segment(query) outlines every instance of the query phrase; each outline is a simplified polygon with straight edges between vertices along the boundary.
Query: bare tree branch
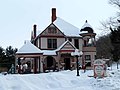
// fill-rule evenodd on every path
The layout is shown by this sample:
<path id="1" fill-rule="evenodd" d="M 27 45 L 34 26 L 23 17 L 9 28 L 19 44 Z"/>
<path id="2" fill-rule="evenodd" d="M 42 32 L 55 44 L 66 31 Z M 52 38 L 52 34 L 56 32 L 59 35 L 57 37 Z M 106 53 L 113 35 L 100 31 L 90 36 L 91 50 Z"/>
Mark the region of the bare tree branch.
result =
<path id="1" fill-rule="evenodd" d="M 109 4 L 116 6 L 119 10 L 120 8 L 120 0 L 109 0 Z"/>

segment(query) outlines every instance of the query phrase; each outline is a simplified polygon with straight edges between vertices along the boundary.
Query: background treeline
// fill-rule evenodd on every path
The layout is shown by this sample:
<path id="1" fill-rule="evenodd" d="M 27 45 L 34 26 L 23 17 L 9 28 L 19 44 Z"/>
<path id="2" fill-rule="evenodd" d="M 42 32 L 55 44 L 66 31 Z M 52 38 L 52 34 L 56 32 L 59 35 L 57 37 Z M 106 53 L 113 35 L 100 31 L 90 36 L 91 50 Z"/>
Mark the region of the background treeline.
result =
<path id="1" fill-rule="evenodd" d="M 101 58 L 111 59 L 112 57 L 112 50 L 113 48 L 111 43 L 110 34 L 109 34 L 102 36 L 97 39 L 96 43 L 97 57 L 98 58 L 100 59 Z"/>
<path id="2" fill-rule="evenodd" d="M 17 52 L 17 48 L 12 48 L 12 46 L 7 47 L 6 49 L 3 49 L 1 46 L 0 49 L 0 69 L 3 68 L 7 68 L 9 70 L 12 64 L 15 64 L 15 53 Z"/>
<path id="3" fill-rule="evenodd" d="M 110 33 L 106 35 L 99 37 L 99 40 L 98 38 L 96 43 L 97 45 L 96 49 L 97 47 L 97 58 L 108 58 L 112 59 L 112 60 L 117 62 L 120 61 L 120 0 L 109 0 L 109 4 L 117 8 L 117 11 L 115 16 L 114 17 L 110 17 L 109 20 L 106 21 L 102 23 L 102 24 L 104 28 L 103 31 L 104 29 L 103 33 L 104 32 L 106 31 L 104 30 L 110 31 Z"/>

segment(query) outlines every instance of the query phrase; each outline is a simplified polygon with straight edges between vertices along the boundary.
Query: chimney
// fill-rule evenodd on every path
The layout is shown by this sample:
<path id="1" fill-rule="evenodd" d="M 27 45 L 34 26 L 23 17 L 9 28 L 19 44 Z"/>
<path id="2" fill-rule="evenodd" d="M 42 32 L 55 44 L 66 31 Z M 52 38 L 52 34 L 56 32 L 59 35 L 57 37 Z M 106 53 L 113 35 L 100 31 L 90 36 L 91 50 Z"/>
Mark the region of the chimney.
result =
<path id="1" fill-rule="evenodd" d="M 52 21 L 53 23 L 56 19 L 56 8 L 52 8 Z"/>
<path id="2" fill-rule="evenodd" d="M 36 35 L 37 25 L 34 24 L 33 27 L 33 38 L 36 38 Z"/>

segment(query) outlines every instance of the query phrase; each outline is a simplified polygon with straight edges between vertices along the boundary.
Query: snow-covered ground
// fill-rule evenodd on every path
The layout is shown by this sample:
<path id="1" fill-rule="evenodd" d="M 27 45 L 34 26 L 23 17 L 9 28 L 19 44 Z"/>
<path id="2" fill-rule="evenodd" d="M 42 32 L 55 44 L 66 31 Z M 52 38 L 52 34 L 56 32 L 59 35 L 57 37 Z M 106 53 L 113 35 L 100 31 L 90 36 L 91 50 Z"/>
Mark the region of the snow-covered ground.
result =
<path id="1" fill-rule="evenodd" d="M 32 74 L 26 74 L 22 75 L 18 74 L 10 75 L 12 74 L 2 75 L 1 73 L 0 78 L 0 90 L 120 90 L 120 69 L 117 70 L 116 67 L 112 69 L 114 70 L 108 70 L 108 77 L 100 78 L 95 79 L 94 77 L 87 77 L 93 75 L 93 71 L 91 70 L 87 70 L 85 74 L 81 69 L 80 74 L 80 76 L 76 76 L 76 70 L 72 71 L 68 71 L 52 72 L 48 73 Z"/>

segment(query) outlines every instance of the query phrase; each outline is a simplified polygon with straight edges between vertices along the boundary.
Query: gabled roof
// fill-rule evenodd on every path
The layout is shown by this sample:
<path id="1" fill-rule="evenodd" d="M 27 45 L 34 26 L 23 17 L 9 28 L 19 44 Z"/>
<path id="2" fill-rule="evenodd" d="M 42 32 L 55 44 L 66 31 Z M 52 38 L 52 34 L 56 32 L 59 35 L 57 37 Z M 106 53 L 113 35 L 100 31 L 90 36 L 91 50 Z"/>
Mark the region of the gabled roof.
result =
<path id="1" fill-rule="evenodd" d="M 80 34 L 80 29 L 69 23 L 59 17 L 57 17 L 55 21 L 50 24 L 49 24 L 47 28 L 52 24 L 54 24 L 56 28 L 58 28 L 64 35 L 69 36 L 78 37 L 82 37 L 78 34 Z M 45 29 L 46 30 L 47 29 L 45 28 L 44 30 L 40 31 L 42 30 L 36 32 L 38 33 L 37 34 L 36 33 L 37 37 L 43 33 Z"/>
<path id="2" fill-rule="evenodd" d="M 40 36 L 47 30 L 49 29 L 47 28 L 54 27 L 58 29 L 60 33 L 59 34 L 61 33 L 60 37 L 61 35 L 64 36 L 65 36 L 63 32 L 61 32 L 61 30 L 53 23 L 49 24 L 45 29 L 46 30 L 44 30 L 39 34 Z M 52 34 L 48 34 L 46 35 L 45 33 L 45 36 L 51 35 Z M 59 36 L 57 34 L 54 35 Z"/>
<path id="3" fill-rule="evenodd" d="M 57 51 L 61 50 L 68 42 L 75 50 L 77 48 L 68 40 L 66 41 L 57 49 L 55 50 Z"/>
<path id="4" fill-rule="evenodd" d="M 66 36 L 79 36 L 80 37 L 79 33 L 81 32 L 79 32 L 80 30 L 80 29 L 67 22 L 62 19 L 58 17 L 57 18 L 53 23 L 58 29 L 59 27 L 59 31 L 60 29 L 62 33 L 63 32 Z"/>
<path id="5" fill-rule="evenodd" d="M 41 50 L 34 45 L 29 41 L 26 41 L 24 45 L 15 53 L 18 54 L 41 54 L 43 52 Z"/>

